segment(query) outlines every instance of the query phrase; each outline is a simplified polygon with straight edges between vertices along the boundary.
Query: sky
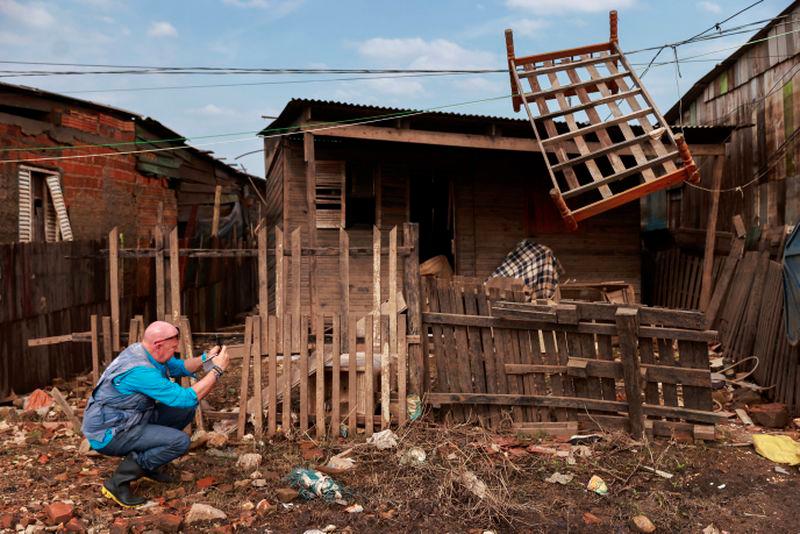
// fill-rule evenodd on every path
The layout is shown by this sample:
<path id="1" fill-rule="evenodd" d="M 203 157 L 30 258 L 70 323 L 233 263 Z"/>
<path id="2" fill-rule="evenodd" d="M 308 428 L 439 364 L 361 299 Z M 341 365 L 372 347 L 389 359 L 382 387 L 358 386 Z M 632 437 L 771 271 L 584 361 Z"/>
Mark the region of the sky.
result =
<path id="1" fill-rule="evenodd" d="M 504 28 L 514 29 L 516 55 L 526 55 L 608 41 L 608 10 L 619 11 L 619 45 L 627 52 L 687 39 L 751 4 L 754 0 L 460 0 L 395 1 L 373 0 L 137 0 L 63 0 L 47 2 L 16 0 L 0 0 L 0 61 L 85 63 L 118 65 L 301 68 L 505 69 Z M 263 148 L 256 134 L 272 120 L 291 98 L 312 98 L 415 109 L 449 106 L 447 111 L 523 118 L 511 106 L 507 73 L 440 77 L 342 80 L 333 75 L 214 75 L 142 74 L 21 76 L 5 74 L 1 81 L 45 89 L 126 109 L 155 119 L 190 139 L 190 143 L 262 177 L 264 173 L 262 154 L 240 155 Z M 752 36 L 753 32 L 676 47 L 681 66 L 657 63 L 674 59 L 672 49 L 666 49 L 642 81 L 664 113 L 695 81 Z M 774 17 L 791 2 L 787 0 L 765 0 L 721 27 L 725 29 Z M 57 66 L 0 64 L 0 70 L 76 70 Z M 655 51 L 628 54 L 629 60 L 640 73 Z M 261 85 L 189 88 L 184 86 L 238 83 Z"/>

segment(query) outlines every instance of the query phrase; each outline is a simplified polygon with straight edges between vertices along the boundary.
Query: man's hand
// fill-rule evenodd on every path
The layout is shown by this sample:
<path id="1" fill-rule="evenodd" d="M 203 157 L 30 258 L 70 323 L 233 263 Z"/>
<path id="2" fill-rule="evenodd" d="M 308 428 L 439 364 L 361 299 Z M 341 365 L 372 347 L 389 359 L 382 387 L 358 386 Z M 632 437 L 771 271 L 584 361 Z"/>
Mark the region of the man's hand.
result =
<path id="1" fill-rule="evenodd" d="M 217 355 L 220 351 L 220 347 L 216 344 L 214 347 L 207 351 L 207 359 L 211 359 L 217 356 Z"/>
<path id="2" fill-rule="evenodd" d="M 218 346 L 214 348 L 219 350 L 218 355 L 214 359 L 214 363 L 218 366 L 224 371 L 226 370 L 230 362 L 230 356 L 227 351 L 227 347 L 223 345 L 220 351 Z"/>

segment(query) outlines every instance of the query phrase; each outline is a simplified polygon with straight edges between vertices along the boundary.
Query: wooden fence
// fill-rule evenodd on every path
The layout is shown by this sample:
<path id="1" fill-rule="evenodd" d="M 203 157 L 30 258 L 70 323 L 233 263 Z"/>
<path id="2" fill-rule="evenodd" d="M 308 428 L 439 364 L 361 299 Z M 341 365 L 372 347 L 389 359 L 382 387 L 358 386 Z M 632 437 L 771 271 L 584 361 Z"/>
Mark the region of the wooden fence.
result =
<path id="1" fill-rule="evenodd" d="M 653 277 L 653 292 L 651 296 L 652 305 L 677 309 L 692 310 L 699 310 L 703 264 L 703 257 L 696 255 L 690 254 L 677 247 L 656 253 Z M 712 287 L 720 272 L 724 257 L 715 257 L 712 275 Z"/>
<path id="2" fill-rule="evenodd" d="M 517 294 L 485 289 L 484 285 L 428 280 L 423 284 L 423 334 L 433 355 L 430 372 L 432 384 L 426 399 L 435 406 L 445 406 L 448 416 L 459 422 L 474 417 L 496 428 L 509 413 L 514 424 L 522 430 L 549 429 L 554 423 L 578 422 L 581 428 L 623 427 L 638 435 L 645 430 L 659 436 L 685 432 L 695 437 L 713 438 L 713 427 L 706 426 L 721 420 L 712 410 L 711 385 L 707 356 L 708 342 L 716 339 L 716 332 L 706 330 L 702 313 L 573 301 L 555 305 L 515 302 Z"/>
<path id="3" fill-rule="evenodd" d="M 360 427 L 368 437 L 376 429 L 388 428 L 392 424 L 401 424 L 407 420 L 406 403 L 408 384 L 406 316 L 368 315 L 363 317 L 319 314 L 314 316 L 286 314 L 279 322 L 274 314 L 267 317 L 254 316 L 246 318 L 241 377 L 241 397 L 237 423 L 239 437 L 245 433 L 248 413 L 252 415 L 254 434 L 259 440 L 264 433 L 269 437 L 276 435 L 314 434 L 317 438 L 357 435 Z"/>
<path id="4" fill-rule="evenodd" d="M 744 252 L 744 239 L 735 239 L 716 284 L 707 313 L 707 325 L 718 329 L 724 353 L 737 362 L 754 355 L 759 361 L 754 373 L 755 382 L 770 389 L 765 392 L 770 399 L 786 404 L 792 414 L 800 413 L 800 350 L 788 344 L 785 333 L 783 289 L 783 268 L 781 263 L 770 259 L 769 250 Z M 745 371 L 753 366 L 752 360 L 737 371 Z"/>

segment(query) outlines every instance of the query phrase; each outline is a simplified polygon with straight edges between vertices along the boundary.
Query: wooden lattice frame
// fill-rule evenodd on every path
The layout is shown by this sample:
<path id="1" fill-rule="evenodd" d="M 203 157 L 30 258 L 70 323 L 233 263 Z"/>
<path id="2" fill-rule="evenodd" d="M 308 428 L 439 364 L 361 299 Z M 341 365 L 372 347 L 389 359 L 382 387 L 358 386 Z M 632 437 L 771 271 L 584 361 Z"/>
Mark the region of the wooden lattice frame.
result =
<path id="1" fill-rule="evenodd" d="M 506 43 L 513 104 L 516 112 L 525 107 L 553 184 L 551 195 L 569 228 L 575 229 L 580 221 L 686 180 L 696 183 L 699 179 L 696 165 L 682 136 L 673 134 L 651 97 L 619 48 L 617 36 L 617 12 L 610 12 L 610 42 L 522 57 L 515 56 L 512 30 L 506 30 Z M 633 120 L 643 132 L 640 136 L 633 132 Z M 577 97 L 578 103 L 571 105 L 570 97 Z M 563 118 L 564 123 L 556 123 L 555 118 Z M 527 92 L 521 79 L 528 81 Z M 548 103 L 556 103 L 556 109 L 551 109 Z M 622 139 L 613 141 L 611 133 Z M 599 68 L 606 70 L 608 74 L 601 74 Z M 581 79 L 581 71 L 589 76 Z M 586 136 L 596 136 L 596 142 Z M 655 126 L 648 118 L 654 118 Z"/>

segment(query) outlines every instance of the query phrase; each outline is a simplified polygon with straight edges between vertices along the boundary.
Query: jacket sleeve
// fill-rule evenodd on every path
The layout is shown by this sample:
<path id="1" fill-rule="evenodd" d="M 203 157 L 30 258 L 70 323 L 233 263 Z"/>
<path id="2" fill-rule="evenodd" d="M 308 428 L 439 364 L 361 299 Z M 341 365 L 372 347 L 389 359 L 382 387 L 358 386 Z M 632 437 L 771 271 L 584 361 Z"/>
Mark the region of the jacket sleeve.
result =
<path id="1" fill-rule="evenodd" d="M 174 377 L 193 376 L 193 374 L 188 372 L 186 368 L 183 360 L 178 358 L 172 357 L 165 363 L 169 370 L 170 376 Z"/>
<path id="2" fill-rule="evenodd" d="M 197 406 L 198 402 L 197 396 L 193 389 L 185 388 L 161 375 L 158 370 L 147 367 L 136 367 L 114 379 L 114 384 L 122 394 L 141 393 L 168 406 L 185 408 Z"/>

